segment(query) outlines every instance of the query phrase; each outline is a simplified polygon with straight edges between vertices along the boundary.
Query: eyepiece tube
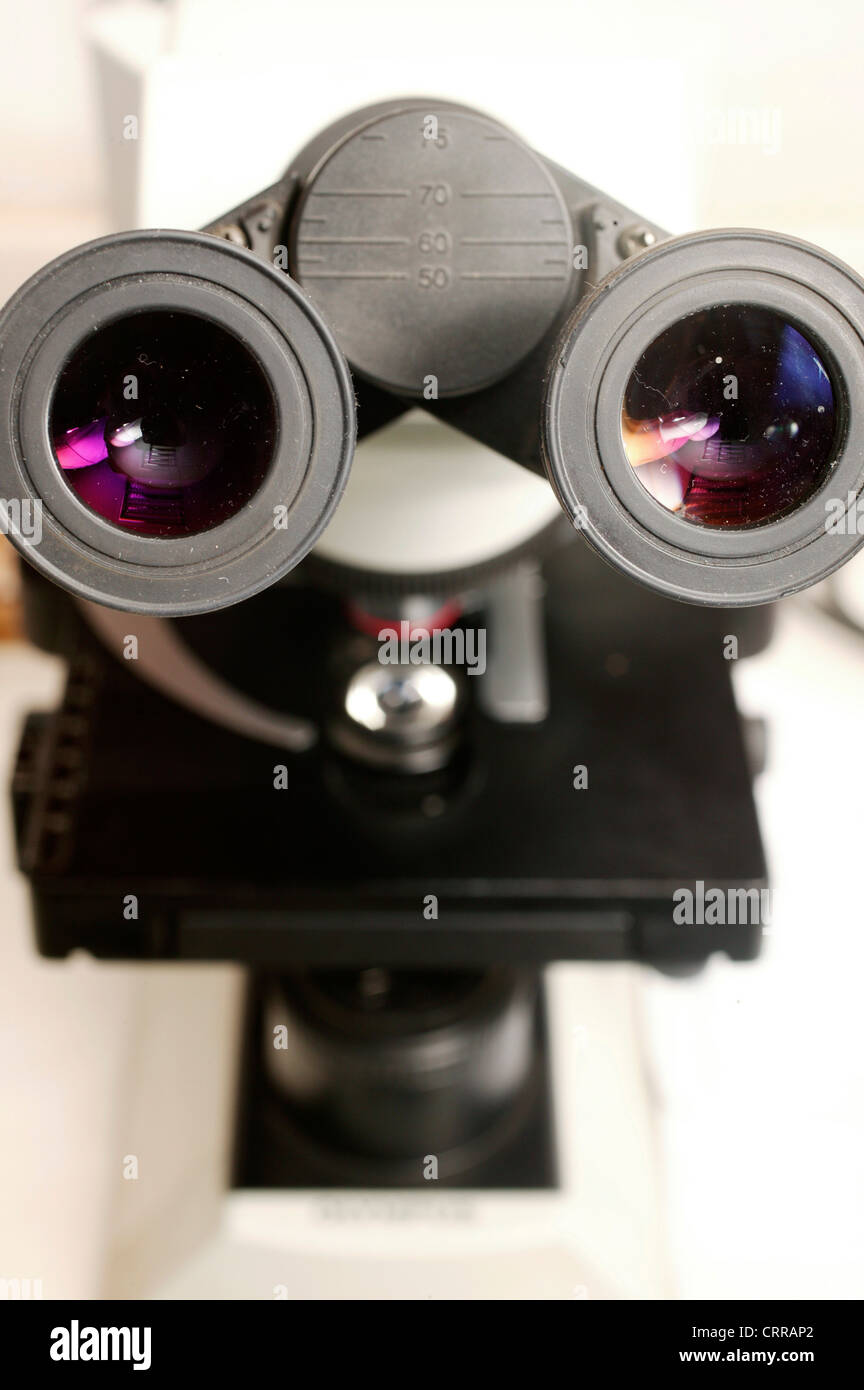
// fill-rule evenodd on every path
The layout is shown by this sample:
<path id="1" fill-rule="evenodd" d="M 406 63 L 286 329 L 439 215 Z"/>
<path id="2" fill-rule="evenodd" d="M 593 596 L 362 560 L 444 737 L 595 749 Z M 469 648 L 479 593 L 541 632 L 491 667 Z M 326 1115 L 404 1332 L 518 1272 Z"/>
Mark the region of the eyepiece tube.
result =
<path id="1" fill-rule="evenodd" d="M 864 541 L 855 522 L 864 480 L 864 283 L 848 268 L 816 247 L 768 232 L 721 231 L 674 239 L 621 265 L 579 308 L 564 330 L 546 392 L 543 423 L 544 466 L 566 513 L 603 557 L 650 587 L 686 601 L 719 606 L 758 605 L 807 587 L 841 566 Z"/>
<path id="2" fill-rule="evenodd" d="M 352 462 L 355 434 L 354 399 L 348 368 L 323 319 L 293 282 L 250 252 L 202 233 L 147 231 L 110 236 L 75 249 L 40 271 L 15 295 L 0 315 L 0 414 L 9 431 L 0 441 L 0 493 L 10 539 L 35 567 L 76 596 L 117 608 L 162 616 L 178 616 L 225 607 L 262 590 L 298 564 L 324 530 L 343 491 Z"/>

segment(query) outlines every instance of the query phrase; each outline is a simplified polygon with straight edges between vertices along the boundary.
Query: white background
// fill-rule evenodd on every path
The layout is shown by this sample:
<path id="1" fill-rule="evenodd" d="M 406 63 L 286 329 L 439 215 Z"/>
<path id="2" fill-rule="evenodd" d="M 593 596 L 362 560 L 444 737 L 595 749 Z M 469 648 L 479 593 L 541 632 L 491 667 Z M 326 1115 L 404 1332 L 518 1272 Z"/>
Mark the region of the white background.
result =
<path id="1" fill-rule="evenodd" d="M 0 294 L 5 295 L 51 254 L 125 221 L 193 226 L 269 180 L 312 130 L 359 103 L 417 89 L 487 107 L 548 154 L 676 232 L 711 225 L 766 226 L 818 241 L 864 272 L 864 13 L 859 5 L 731 0 L 721 5 L 619 0 L 615 4 L 313 3 L 302 6 L 191 0 L 154 25 L 149 6 L 89 6 L 77 0 L 2 0 L 0 47 Z M 771 722 L 770 766 L 758 789 L 777 894 L 775 921 L 762 961 L 745 969 L 718 962 L 696 983 L 645 980 L 646 1042 L 661 1115 L 671 1229 L 680 1292 L 686 1296 L 859 1297 L 864 1293 L 864 1068 L 861 1043 L 862 851 L 864 643 L 834 627 L 805 599 L 785 604 L 779 637 L 768 653 L 737 672 L 742 702 Z M 53 1292 L 96 1292 L 103 1274 L 93 1225 L 113 1219 L 100 1195 L 108 1181 L 108 1135 L 122 1147 L 126 1075 L 145 1073 L 148 1059 L 136 1056 L 133 1019 L 142 1012 L 142 972 L 129 968 L 47 964 L 34 957 L 24 895 L 3 835 L 0 847 L 0 1274 L 42 1276 Z M 142 139 L 137 149 L 124 148 L 116 123 L 101 124 L 86 25 L 119 46 L 135 25 L 138 61 L 150 74 L 141 90 Z M 10 756 L 19 712 L 56 678 L 49 664 L 0 648 L 1 749 Z M 780 148 L 716 139 L 720 119 L 735 129 L 741 112 L 780 113 Z M 209 988 L 220 972 L 167 971 L 160 976 L 173 1003 Z M 124 218 L 125 159 L 138 161 L 140 204 Z"/>

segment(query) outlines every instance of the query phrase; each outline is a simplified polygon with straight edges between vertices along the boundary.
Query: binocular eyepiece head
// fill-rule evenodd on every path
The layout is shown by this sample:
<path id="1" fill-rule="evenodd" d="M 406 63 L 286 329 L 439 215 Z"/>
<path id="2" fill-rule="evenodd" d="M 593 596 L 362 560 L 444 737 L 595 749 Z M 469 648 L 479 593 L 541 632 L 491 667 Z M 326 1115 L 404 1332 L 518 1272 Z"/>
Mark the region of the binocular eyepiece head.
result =
<path id="1" fill-rule="evenodd" d="M 0 496 L 22 502 L 39 516 L 38 536 L 10 525 L 10 534 L 35 567 L 78 596 L 132 611 L 175 617 L 235 603 L 271 584 L 300 562 L 328 523 L 348 478 L 355 437 L 354 396 L 347 365 L 323 319 L 294 282 L 249 252 L 207 235 L 183 232 L 137 232 L 111 236 L 78 248 L 41 270 L 12 299 L 0 319 L 0 410 L 10 435 L 0 458 Z"/>
<path id="2" fill-rule="evenodd" d="M 371 431 L 416 403 L 491 449 L 548 477 L 566 516 L 603 557 L 638 581 L 681 600 L 720 606 L 762 604 L 823 579 L 848 559 L 864 540 L 859 502 L 864 486 L 864 281 L 827 253 L 782 235 L 744 231 L 706 232 L 674 239 L 534 152 L 498 121 L 453 103 L 411 98 L 353 112 L 319 134 L 296 158 L 281 181 L 202 233 L 138 232 L 109 237 L 69 252 L 30 280 L 0 315 L 0 501 L 11 537 L 37 568 L 73 593 L 111 606 L 170 617 L 236 603 L 281 578 L 310 551 L 333 515 L 351 467 L 355 436 L 354 372 L 364 430 Z M 40 539 L 15 524 L 15 505 L 39 510 Z"/>

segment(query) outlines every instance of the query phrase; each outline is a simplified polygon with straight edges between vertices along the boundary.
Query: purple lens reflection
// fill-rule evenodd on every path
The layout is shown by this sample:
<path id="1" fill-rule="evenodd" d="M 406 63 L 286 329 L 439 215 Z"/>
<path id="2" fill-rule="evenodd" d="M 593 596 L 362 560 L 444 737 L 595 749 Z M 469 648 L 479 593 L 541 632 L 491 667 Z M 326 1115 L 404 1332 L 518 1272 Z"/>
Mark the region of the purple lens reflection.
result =
<path id="1" fill-rule="evenodd" d="M 271 464 L 276 434 L 275 410 L 269 385 L 259 364 L 241 343 L 217 324 L 186 314 L 164 311 L 136 314 L 109 324 L 81 343 L 59 376 L 52 403 L 50 429 L 56 458 L 67 486 L 97 515 L 125 531 L 152 536 L 181 537 L 213 529 L 241 510 L 260 488 Z"/>

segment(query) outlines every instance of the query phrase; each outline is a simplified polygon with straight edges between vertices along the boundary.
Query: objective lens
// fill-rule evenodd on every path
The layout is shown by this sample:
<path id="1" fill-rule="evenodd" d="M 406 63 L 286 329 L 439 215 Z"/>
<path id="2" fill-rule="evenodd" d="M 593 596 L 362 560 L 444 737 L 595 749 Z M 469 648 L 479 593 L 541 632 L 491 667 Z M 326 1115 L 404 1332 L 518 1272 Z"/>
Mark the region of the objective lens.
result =
<path id="1" fill-rule="evenodd" d="M 622 411 L 622 436 L 626 455 L 646 490 L 667 509 L 699 524 L 715 528 L 746 528 L 768 524 L 796 510 L 819 489 L 833 465 L 838 429 L 836 397 L 826 365 L 813 345 L 797 327 L 770 309 L 747 304 L 723 304 L 686 316 L 658 336 L 642 354 L 628 381 Z"/>
<path id="2" fill-rule="evenodd" d="M 210 321 L 183 312 L 142 312 L 113 322 L 84 341 L 64 366 L 53 397 L 50 426 L 54 453 L 65 482 L 89 509 L 120 529 L 147 536 L 182 537 L 210 530 L 239 512 L 260 489 L 272 460 L 276 435 L 275 409 L 267 379 L 253 356 L 236 338 Z"/>

